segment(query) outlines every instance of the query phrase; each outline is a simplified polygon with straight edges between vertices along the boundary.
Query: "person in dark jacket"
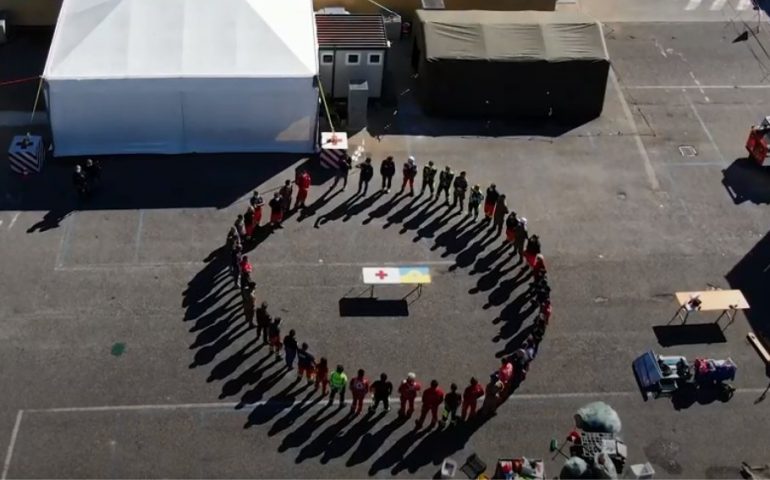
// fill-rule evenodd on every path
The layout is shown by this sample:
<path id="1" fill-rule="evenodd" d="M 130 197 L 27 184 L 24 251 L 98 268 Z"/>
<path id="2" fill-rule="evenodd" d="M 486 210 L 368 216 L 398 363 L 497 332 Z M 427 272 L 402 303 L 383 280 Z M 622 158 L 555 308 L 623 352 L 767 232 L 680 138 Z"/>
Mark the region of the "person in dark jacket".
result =
<path id="1" fill-rule="evenodd" d="M 303 343 L 297 353 L 298 373 L 297 378 L 301 379 L 304 373 L 307 380 L 307 384 L 309 385 L 314 383 L 315 369 L 315 357 L 309 351 L 309 347 L 307 343 Z"/>
<path id="2" fill-rule="evenodd" d="M 458 386 L 453 382 L 450 387 L 450 392 L 445 395 L 444 400 L 444 408 L 442 412 L 442 417 L 439 423 L 439 428 L 443 428 L 448 423 L 452 425 L 456 424 L 458 417 L 457 412 L 462 402 L 462 397 L 460 393 L 458 393 Z"/>
<path id="3" fill-rule="evenodd" d="M 392 185 L 392 179 L 395 174 L 396 168 L 394 160 L 392 156 L 389 156 L 383 160 L 380 169 L 380 173 L 382 177 L 382 191 L 389 193 Z"/>
<path id="4" fill-rule="evenodd" d="M 361 193 L 363 190 L 363 195 L 366 195 L 368 191 L 368 186 L 373 176 L 374 171 L 371 158 L 368 157 L 363 164 L 356 166 L 361 170 L 359 178 L 359 184 L 357 193 Z"/>
<path id="5" fill-rule="evenodd" d="M 293 364 L 297 354 L 298 348 L 298 344 L 296 338 L 296 334 L 295 330 L 291 329 L 288 334 L 284 337 L 283 341 L 283 345 L 285 356 L 285 361 L 287 368 L 291 370 L 291 369 L 295 368 Z"/>
<path id="6" fill-rule="evenodd" d="M 255 289 L 256 285 L 253 281 L 241 287 L 241 291 L 244 315 L 249 328 L 254 328 L 254 319 L 256 303 L 256 294 Z"/>
<path id="7" fill-rule="evenodd" d="M 280 328 L 281 318 L 276 316 L 270 324 L 268 329 L 268 333 L 270 352 L 275 354 L 276 361 L 282 358 L 280 354 L 281 346 L 281 337 L 280 339 L 281 330 Z"/>
<path id="8" fill-rule="evenodd" d="M 432 199 L 434 194 L 434 185 L 437 172 L 437 169 L 434 165 L 433 161 L 429 161 L 427 165 L 423 167 L 422 174 L 422 185 L 420 193 L 421 196 L 424 192 L 427 187 L 430 192 L 429 199 Z"/>
<path id="9" fill-rule="evenodd" d="M 273 229 L 278 228 L 282 228 L 283 214 L 283 205 L 280 193 L 276 192 L 271 200 L 270 199 L 269 206 L 271 211 L 270 220 L 270 225 Z"/>
<path id="10" fill-rule="evenodd" d="M 455 175 L 450 166 L 446 166 L 444 171 L 441 172 L 439 176 L 439 183 L 437 193 L 437 199 L 443 191 L 445 194 L 445 203 L 448 203 L 449 195 L 449 190 L 452 185 Z"/>
<path id="11" fill-rule="evenodd" d="M 393 390 L 393 385 L 388 379 L 387 374 L 381 372 L 380 379 L 372 383 L 371 389 L 373 396 L 373 404 L 369 407 L 369 411 L 373 413 L 376 411 L 380 403 L 383 403 L 385 412 L 390 411 L 389 398 Z"/>
<path id="12" fill-rule="evenodd" d="M 466 196 L 468 188 L 468 183 L 466 177 L 466 172 L 462 171 L 458 177 L 454 179 L 453 186 L 453 202 L 450 209 L 453 209 L 459 203 L 461 213 L 464 208 L 464 203 Z"/>
<path id="13" fill-rule="evenodd" d="M 256 311 L 256 339 L 258 340 L 262 339 L 263 344 L 268 344 L 268 331 L 272 320 L 270 315 L 268 312 L 268 303 L 264 300 Z"/>
<path id="14" fill-rule="evenodd" d="M 334 189 L 337 185 L 340 180 L 344 181 L 343 182 L 342 190 L 345 190 L 347 185 L 349 172 L 352 167 L 352 159 L 350 156 L 346 156 L 343 160 L 338 163 L 333 184 L 331 185 L 330 190 Z"/>
<path id="15" fill-rule="evenodd" d="M 283 213 L 283 216 L 286 217 L 290 211 L 293 193 L 293 189 L 291 180 L 286 180 L 284 185 L 279 191 Z"/>

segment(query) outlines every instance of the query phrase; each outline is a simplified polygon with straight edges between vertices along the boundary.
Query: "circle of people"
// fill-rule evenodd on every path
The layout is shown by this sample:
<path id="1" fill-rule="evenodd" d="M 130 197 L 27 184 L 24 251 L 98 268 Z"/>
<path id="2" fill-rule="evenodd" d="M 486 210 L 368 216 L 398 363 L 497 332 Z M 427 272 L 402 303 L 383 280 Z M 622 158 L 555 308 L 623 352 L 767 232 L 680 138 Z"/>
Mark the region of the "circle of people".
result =
<path id="1" fill-rule="evenodd" d="M 416 399 L 421 392 L 421 410 L 415 428 L 421 428 L 429 413 L 431 417 L 430 429 L 438 423 L 440 428 L 479 416 L 491 416 L 497 408 L 525 378 L 531 362 L 535 357 L 551 315 L 550 290 L 538 235 L 528 235 L 526 218 L 520 217 L 506 206 L 506 196 L 498 192 L 495 184 L 491 184 L 483 195 L 478 184 L 470 189 L 467 214 L 476 220 L 483 200 L 484 221 L 492 224 L 491 229 L 501 235 L 505 224 L 505 241 L 513 246 L 514 254 L 521 256 L 532 277 L 528 294 L 538 313 L 530 334 L 513 354 L 502 358 L 499 368 L 492 373 L 485 388 L 474 376 L 460 394 L 458 384 L 452 383 L 446 394 L 437 380 L 431 380 L 424 390 L 415 373 L 410 372 L 398 383 L 397 393 L 400 401 L 399 416 L 410 417 L 414 412 Z M 340 409 L 344 407 L 346 390 L 350 390 L 352 398 L 350 415 L 361 414 L 366 396 L 373 395 L 369 412 L 376 412 L 380 404 L 389 412 L 393 385 L 385 372 L 371 383 L 363 369 L 358 370 L 353 378 L 349 378 L 342 364 L 332 369 L 326 357 L 316 358 L 307 343 L 299 343 L 294 328 L 282 337 L 282 318 L 270 315 L 266 300 L 257 308 L 255 285 L 251 278 L 252 266 L 243 249 L 253 240 L 258 229 L 265 228 L 272 230 L 280 227 L 289 212 L 304 208 L 311 184 L 311 178 L 308 170 L 299 170 L 294 181 L 287 180 L 269 202 L 270 215 L 268 224 L 261 225 L 264 202 L 258 191 L 254 191 L 245 214 L 239 215 L 227 235 L 226 247 L 230 253 L 230 269 L 237 287 L 241 289 L 244 315 L 250 328 L 256 328 L 256 337 L 269 346 L 277 361 L 283 359 L 289 371 L 297 364 L 297 382 L 303 378 L 324 396 L 328 395 L 329 406 L 338 396 Z M 421 196 L 427 189 L 431 198 L 444 194 L 445 204 L 449 204 L 450 188 L 453 200 L 450 209 L 459 205 L 462 212 L 469 184 L 464 170 L 457 176 L 448 165 L 438 175 L 438 188 L 433 191 L 438 170 L 431 161 L 423 168 Z M 414 182 L 418 172 L 415 158 L 410 156 L 404 164 L 400 194 L 409 186 L 409 195 L 414 195 Z M 360 169 L 358 193 L 366 194 L 374 173 L 370 157 L 356 167 Z M 396 169 L 393 157 L 389 156 L 381 163 L 382 191 L 389 192 Z M 341 181 L 345 190 L 353 160 L 348 157 L 340 162 L 330 191 Z M 293 209 L 293 184 L 298 187 Z M 476 411 L 480 398 L 482 402 L 481 408 Z M 439 409 L 443 403 L 443 408 L 439 419 Z"/>

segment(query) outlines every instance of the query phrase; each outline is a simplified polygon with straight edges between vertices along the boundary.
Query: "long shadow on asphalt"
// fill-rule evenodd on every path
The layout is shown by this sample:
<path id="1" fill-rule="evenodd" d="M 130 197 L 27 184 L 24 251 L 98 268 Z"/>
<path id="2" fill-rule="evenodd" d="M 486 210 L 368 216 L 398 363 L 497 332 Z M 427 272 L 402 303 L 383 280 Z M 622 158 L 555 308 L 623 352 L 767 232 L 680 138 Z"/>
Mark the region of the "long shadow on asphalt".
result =
<path id="1" fill-rule="evenodd" d="M 291 409 L 283 416 L 274 422 L 268 432 L 268 436 L 273 436 L 292 426 L 295 422 L 298 419 L 312 408 L 320 403 L 325 398 L 319 394 L 315 396 L 312 396 L 319 392 L 314 390 L 306 396 L 304 401 L 293 405 Z"/>
<path id="2" fill-rule="evenodd" d="M 346 212 L 342 221 L 346 222 L 368 209 L 385 194 L 379 191 L 367 196 L 360 197 L 353 204 L 348 207 Z"/>
<path id="3" fill-rule="evenodd" d="M 519 266 L 522 265 L 523 261 L 521 257 L 518 257 L 518 261 L 507 268 L 501 268 L 513 259 L 517 254 L 512 253 L 504 257 L 502 261 L 498 262 L 491 270 L 480 277 L 479 278 L 475 287 L 471 288 L 468 292 L 470 294 L 475 294 L 493 289 L 501 280 L 504 276 L 513 271 Z"/>
<path id="4" fill-rule="evenodd" d="M 409 449 L 428 433 L 428 430 L 419 430 L 412 429 L 392 444 L 390 448 L 374 461 L 368 472 L 369 476 L 373 476 L 385 469 L 395 466 L 402 460 Z"/>
<path id="5" fill-rule="evenodd" d="M 250 348 L 257 342 L 256 338 L 247 343 L 238 351 L 226 359 L 217 364 L 212 370 L 206 381 L 211 382 L 217 380 L 223 380 L 228 377 L 237 370 L 238 367 L 265 346 L 263 343 L 259 343 L 255 348 Z"/>
<path id="6" fill-rule="evenodd" d="M 395 224 L 400 224 L 404 222 L 411 214 L 418 210 L 420 205 L 418 202 L 421 198 L 418 196 L 414 196 L 408 203 L 392 214 L 387 217 L 386 222 L 381 228 L 386 229 Z"/>
<path id="7" fill-rule="evenodd" d="M 453 271 L 459 268 L 464 268 L 470 266 L 476 259 L 478 255 L 494 242 L 495 238 L 491 231 L 487 230 L 486 234 L 472 244 L 468 245 L 471 240 L 482 232 L 484 228 L 484 223 L 478 222 L 467 232 L 459 237 L 455 243 L 457 248 L 465 248 L 458 252 L 448 249 L 443 256 L 446 256 L 453 253 L 457 253 L 454 264 L 448 270 Z M 499 247 L 486 256 L 496 258 L 502 253 L 503 248 Z"/>
<path id="8" fill-rule="evenodd" d="M 362 437 L 358 446 L 346 462 L 346 466 L 350 467 L 356 465 L 363 463 L 373 456 L 384 442 L 395 432 L 409 421 L 408 417 L 396 416 L 392 421 L 385 425 L 373 434 L 367 433 Z"/>
<path id="9" fill-rule="evenodd" d="M 416 230 L 416 236 L 411 240 L 416 243 L 425 238 L 433 238 L 441 227 L 445 225 L 448 221 L 452 212 L 450 210 L 446 209 L 442 214 L 436 217 L 432 221 Z M 435 214 L 439 210 L 446 207 L 446 204 L 439 202 L 435 209 L 431 211 L 431 215 Z"/>
<path id="10" fill-rule="evenodd" d="M 225 335 L 216 340 L 214 343 L 205 346 L 201 348 L 195 353 L 193 363 L 188 367 L 192 369 L 210 363 L 221 352 L 232 344 L 239 338 L 251 331 L 245 321 L 244 321 L 231 330 Z"/>
<path id="11" fill-rule="evenodd" d="M 294 404 L 298 396 L 310 388 L 310 385 L 306 383 L 300 385 L 303 379 L 298 377 L 286 387 L 271 397 L 266 402 L 255 407 L 249 415 L 244 428 L 249 428 L 254 425 L 261 425 L 269 422 L 285 410 Z M 308 402 L 314 393 L 311 389 L 303 399 L 299 401 L 300 404 Z"/>
<path id="12" fill-rule="evenodd" d="M 434 243 L 430 248 L 430 250 L 435 251 L 443 247 L 446 250 L 442 253 L 442 257 L 446 257 L 450 255 L 452 251 L 459 252 L 466 246 L 457 241 L 464 229 L 470 226 L 467 218 L 463 218 L 453 224 L 453 225 L 436 236 Z M 448 211 L 443 214 L 447 220 L 456 217 L 460 215 L 460 212 L 450 212 Z"/>
<path id="13" fill-rule="evenodd" d="M 414 473 L 425 466 L 431 463 L 436 466 L 440 465 L 444 459 L 463 449 L 469 438 L 491 417 L 483 417 L 479 416 L 473 419 L 442 430 L 433 430 L 426 436 L 399 462 L 391 469 L 390 474 L 396 475 L 405 470 Z"/>
<path id="14" fill-rule="evenodd" d="M 309 443 L 302 448 L 294 462 L 298 464 L 306 460 L 323 454 L 328 446 L 337 435 L 351 422 L 353 416 L 349 411 L 346 415 L 336 422 L 328 427 Z M 338 410 L 347 408 L 343 405 L 339 405 Z"/>
<path id="15" fill-rule="evenodd" d="M 522 267 L 515 276 L 499 283 L 497 288 L 490 293 L 487 303 L 481 308 L 488 309 L 492 307 L 501 305 L 508 301 L 512 293 L 520 286 L 532 277 L 531 270 L 527 267 Z"/>
<path id="16" fill-rule="evenodd" d="M 229 308 L 218 308 L 209 315 L 204 316 L 208 320 L 219 318 L 217 321 L 199 332 L 194 342 L 190 345 L 189 349 L 195 349 L 210 344 L 214 342 L 226 334 L 226 333 L 241 315 L 242 310 L 236 306 Z M 228 312 L 230 314 L 223 315 Z"/>
<path id="17" fill-rule="evenodd" d="M 437 204 L 437 199 L 429 199 L 423 203 L 424 207 L 413 216 L 404 222 L 400 231 L 399 234 L 404 234 L 411 230 L 417 230 L 439 210 L 441 206 Z"/>
<path id="18" fill-rule="evenodd" d="M 310 417 L 297 428 L 285 436 L 278 448 L 278 452 L 284 452 L 290 449 L 299 447 L 310 439 L 314 431 L 343 411 L 343 408 L 334 408 L 325 403 L 315 414 Z"/>
<path id="19" fill-rule="evenodd" d="M 236 395 L 247 385 L 252 385 L 259 381 L 266 372 L 273 367 L 279 364 L 280 360 L 276 359 L 273 353 L 268 352 L 253 365 L 243 372 L 237 377 L 228 381 L 223 385 L 222 390 L 218 398 L 223 399 L 227 397 Z"/>
<path id="20" fill-rule="evenodd" d="M 385 202 L 376 208 L 372 210 L 368 213 L 367 218 L 361 224 L 367 225 L 371 223 L 374 219 L 385 217 L 396 205 L 408 197 L 397 194 L 395 194 Z"/>
<path id="21" fill-rule="evenodd" d="M 317 228 L 329 222 L 341 219 L 347 214 L 348 210 L 356 201 L 359 198 L 360 194 L 354 193 L 333 209 L 317 217 L 313 227 Z"/>
<path id="22" fill-rule="evenodd" d="M 766 347 L 770 348 L 770 293 L 770 231 L 730 270 L 725 277 L 731 288 L 741 290 L 751 308 L 743 311 L 751 326 L 757 335 L 763 342 Z"/>
<path id="23" fill-rule="evenodd" d="M 248 405 L 255 404 L 258 402 L 262 401 L 264 394 L 278 384 L 281 380 L 289 371 L 284 364 L 279 367 L 279 368 L 266 377 L 260 379 L 253 388 L 245 393 L 235 408 L 237 410 L 241 409 Z M 272 364 L 278 363 L 277 361 Z"/>
<path id="24" fill-rule="evenodd" d="M 300 213 L 297 218 L 297 222 L 301 222 L 310 217 L 315 215 L 320 209 L 330 202 L 333 198 L 342 193 L 342 190 L 335 190 L 333 194 L 330 187 L 322 195 L 311 204 L 300 210 Z"/>
<path id="25" fill-rule="evenodd" d="M 343 456 L 355 445 L 362 436 L 368 432 L 385 416 L 385 412 L 382 412 L 378 415 L 367 411 L 363 417 L 349 428 L 344 434 L 335 436 L 326 447 L 321 458 L 321 463 L 325 464 L 332 460 Z"/>

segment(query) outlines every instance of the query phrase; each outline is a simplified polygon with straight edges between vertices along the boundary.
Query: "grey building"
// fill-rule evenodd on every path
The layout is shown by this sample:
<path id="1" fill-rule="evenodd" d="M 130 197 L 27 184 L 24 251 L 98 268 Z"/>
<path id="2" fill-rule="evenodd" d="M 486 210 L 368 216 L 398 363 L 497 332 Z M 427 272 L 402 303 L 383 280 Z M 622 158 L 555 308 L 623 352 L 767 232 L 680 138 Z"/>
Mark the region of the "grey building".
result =
<path id="1" fill-rule="evenodd" d="M 334 99 L 347 98 L 349 83 L 367 81 L 370 98 L 379 98 L 381 94 L 383 79 L 387 58 L 388 43 L 383 17 L 379 15 L 335 15 L 315 14 L 316 30 L 319 48 L 319 77 L 326 94 L 331 95 Z"/>

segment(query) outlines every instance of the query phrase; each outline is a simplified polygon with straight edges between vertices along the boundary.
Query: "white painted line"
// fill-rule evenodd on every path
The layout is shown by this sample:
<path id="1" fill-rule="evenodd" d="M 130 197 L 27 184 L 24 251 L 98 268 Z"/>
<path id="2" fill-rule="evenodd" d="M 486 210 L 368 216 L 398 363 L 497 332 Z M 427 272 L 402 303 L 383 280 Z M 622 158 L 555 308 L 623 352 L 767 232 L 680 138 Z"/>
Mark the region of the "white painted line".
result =
<path id="1" fill-rule="evenodd" d="M 10 223 L 8 227 L 8 230 L 11 230 L 15 224 L 17 220 L 20 215 L 20 212 L 16 212 L 13 216 Z"/>
<path id="2" fill-rule="evenodd" d="M 141 246 L 141 242 L 143 227 L 144 214 L 144 210 L 140 208 L 139 213 L 137 228 L 135 236 L 134 260 L 133 261 L 135 264 L 139 262 L 139 257 Z"/>
<path id="3" fill-rule="evenodd" d="M 704 95 L 705 98 L 707 102 L 710 102 L 710 100 L 706 95 L 705 97 L 705 92 L 701 85 L 700 81 L 697 79 L 692 71 L 690 71 L 689 74 L 693 80 L 701 94 Z"/>
<path id="4" fill-rule="evenodd" d="M 727 166 L 726 159 L 717 145 L 710 131 L 703 120 L 694 104 L 686 93 L 684 95 L 692 111 L 712 146 L 718 154 L 723 164 L 723 165 Z"/>
<path id="5" fill-rule="evenodd" d="M 63 230 L 57 252 L 55 264 L 55 270 L 62 268 L 66 257 L 66 252 L 69 247 L 69 240 L 76 216 L 76 212 L 72 212 L 68 219 L 64 220 Z"/>
<path id="6" fill-rule="evenodd" d="M 650 185 L 653 191 L 657 191 L 661 188 L 653 168 L 648 154 L 640 136 L 637 126 L 619 83 L 613 67 L 610 70 L 610 77 L 617 92 L 623 110 L 632 132 L 637 149 L 643 161 L 643 165 Z"/>
<path id="7" fill-rule="evenodd" d="M 232 409 L 239 405 L 246 407 L 273 404 L 281 406 L 291 406 L 310 403 L 314 400 L 306 401 L 276 402 L 269 400 L 243 404 L 236 402 L 191 403 L 175 404 L 112 405 L 79 407 L 65 407 L 30 409 L 23 410 L 24 413 L 80 413 L 103 412 L 138 411 L 149 411 L 158 410 L 162 411 L 208 409 Z M 505 401 L 519 401 L 573 399 L 613 397 L 625 397 L 641 395 L 637 389 L 633 391 L 616 391 L 604 392 L 600 391 L 588 392 L 565 392 L 520 394 L 515 393 Z M 755 394 L 764 392 L 766 387 L 760 388 L 737 388 L 734 393 L 745 394 Z M 362 403 L 366 404 L 373 404 L 373 398 L 367 396 Z M 391 404 L 398 401 L 398 396 L 390 396 Z M 16 431 L 21 420 L 21 410 L 17 418 Z M 352 404 L 349 394 L 346 398 L 346 405 Z M 318 406 L 324 406 L 325 400 L 317 402 Z M 414 402 L 421 403 L 421 398 L 417 397 Z M 335 406 L 339 401 L 335 399 Z M 11 438 L 15 443 L 15 437 Z"/>
<path id="8" fill-rule="evenodd" d="M 0 479 L 5 480 L 7 476 L 11 463 L 14 449 L 17 439 L 24 411 L 22 410 L 18 410 L 14 426 L 12 432 L 9 444 L 7 450 L 2 473 Z"/>
<path id="9" fill-rule="evenodd" d="M 196 403 L 150 404 L 142 405 L 105 405 L 89 407 L 65 407 L 43 408 L 30 408 L 22 411 L 27 414 L 34 413 L 75 413 L 108 412 L 144 411 L 161 410 L 220 410 L 232 409 L 239 405 L 246 407 L 252 407 L 271 404 L 289 407 L 311 403 L 313 400 L 307 401 L 278 402 L 271 400 L 262 400 L 258 402 L 247 403 L 231 402 Z M 596 392 L 513 393 L 506 401 L 557 400 L 575 398 L 630 397 L 639 395 L 639 390 L 632 391 Z M 763 393 L 768 387 L 756 388 L 737 388 L 734 393 L 747 394 Z M 21 418 L 22 410 L 19 410 L 11 441 L 15 443 Z M 374 398 L 368 397 L 363 400 L 368 406 L 374 402 Z M 317 406 L 323 406 L 328 395 L 317 402 Z M 398 402 L 398 397 L 390 396 L 390 404 Z M 345 405 L 350 405 L 352 398 L 348 395 L 345 401 Z M 421 403 L 421 398 L 417 397 L 414 403 Z M 335 405 L 339 405 L 339 401 L 335 399 Z M 484 400 L 483 396 L 478 400 Z"/>
<path id="10" fill-rule="evenodd" d="M 419 260 L 408 262 L 324 262 L 284 263 L 276 262 L 268 263 L 252 262 L 255 268 L 282 268 L 343 267 L 390 266 L 413 266 L 417 265 L 434 266 L 450 266 L 456 262 L 447 260 L 429 261 Z M 150 262 L 148 263 L 115 263 L 91 264 L 64 266 L 59 266 L 54 269 L 58 271 L 101 271 L 119 269 L 150 269 L 167 268 L 190 267 L 202 267 L 206 265 L 206 262 Z"/>
<path id="11" fill-rule="evenodd" d="M 630 90 L 681 90 L 696 89 L 700 90 L 717 89 L 724 89 L 728 90 L 737 89 L 770 89 L 770 84 L 738 85 L 701 85 L 636 85 L 624 86 L 625 89 Z"/>
<path id="12" fill-rule="evenodd" d="M 701 2 L 701 0 L 689 0 L 689 1 L 685 8 L 686 11 L 691 11 L 697 9 Z"/>
<path id="13" fill-rule="evenodd" d="M 713 11 L 721 10 L 725 5 L 727 0 L 714 0 L 709 9 Z"/>
<path id="14" fill-rule="evenodd" d="M 699 167 L 712 166 L 722 168 L 725 166 L 724 162 L 703 161 L 701 162 L 693 162 L 671 163 L 665 163 L 666 166 L 673 167 Z"/>

